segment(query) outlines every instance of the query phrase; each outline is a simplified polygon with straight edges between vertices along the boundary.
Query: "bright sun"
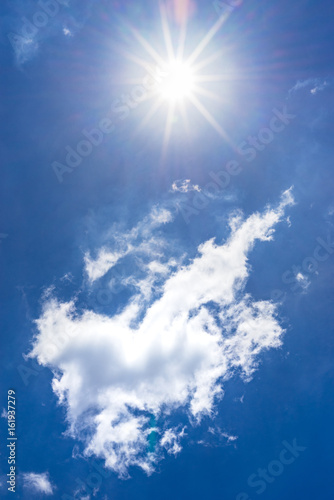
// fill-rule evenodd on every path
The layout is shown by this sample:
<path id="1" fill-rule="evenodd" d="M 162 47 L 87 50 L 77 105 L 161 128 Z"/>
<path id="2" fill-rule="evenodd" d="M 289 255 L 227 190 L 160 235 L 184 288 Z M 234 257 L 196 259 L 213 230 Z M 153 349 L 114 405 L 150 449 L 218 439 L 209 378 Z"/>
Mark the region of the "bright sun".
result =
<path id="1" fill-rule="evenodd" d="M 227 15 L 221 15 L 215 23 L 189 55 L 185 58 L 186 21 L 182 24 L 179 38 L 176 44 L 172 38 L 167 19 L 167 10 L 162 2 L 160 6 L 162 30 L 167 54 L 167 62 L 143 36 L 135 28 L 130 27 L 134 36 L 150 57 L 151 61 L 130 54 L 128 57 L 144 68 L 157 84 L 149 99 L 154 98 L 151 107 L 139 125 L 138 130 L 140 130 L 148 123 L 163 104 L 167 104 L 167 112 L 162 151 L 162 157 L 165 156 L 177 112 L 181 114 L 187 131 L 189 131 L 189 123 L 187 113 L 187 107 L 192 104 L 199 112 L 224 140 L 231 142 L 226 132 L 201 101 L 200 96 L 221 103 L 222 97 L 206 89 L 206 84 L 226 79 L 225 75 L 202 74 L 203 69 L 220 56 L 222 49 L 206 58 L 207 59 L 198 60 L 209 43 L 220 28 L 227 19 Z"/>
<path id="2" fill-rule="evenodd" d="M 165 66 L 161 78 L 163 78 L 159 87 L 159 92 L 162 98 L 171 102 L 183 100 L 185 98 L 189 98 L 194 88 L 194 75 L 189 66 L 184 62 L 180 60 L 174 60 Z"/>

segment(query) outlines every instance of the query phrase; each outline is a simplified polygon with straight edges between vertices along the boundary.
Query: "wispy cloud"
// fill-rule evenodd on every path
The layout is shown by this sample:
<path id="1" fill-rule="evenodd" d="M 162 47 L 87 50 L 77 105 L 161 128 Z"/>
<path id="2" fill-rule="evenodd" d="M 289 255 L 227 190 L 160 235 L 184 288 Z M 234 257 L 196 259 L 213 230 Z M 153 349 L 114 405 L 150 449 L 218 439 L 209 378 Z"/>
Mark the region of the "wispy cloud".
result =
<path id="1" fill-rule="evenodd" d="M 310 78 L 302 81 L 298 79 L 297 83 L 289 90 L 289 94 L 300 90 L 311 86 L 310 93 L 313 94 L 313 95 L 324 90 L 328 85 L 329 87 L 329 81 L 314 78 Z"/>
<path id="2" fill-rule="evenodd" d="M 148 216 L 141 221 L 136 226 L 126 233 L 121 233 L 117 230 L 113 231 L 113 243 L 117 250 L 111 250 L 106 247 L 102 247 L 98 252 L 97 258 L 93 259 L 88 251 L 84 256 L 85 268 L 89 281 L 92 283 L 107 274 L 109 270 L 113 268 L 119 261 L 131 252 L 139 253 L 144 252 L 153 253 L 152 238 L 148 245 L 144 243 L 138 243 L 138 238 L 146 238 L 147 243 L 147 236 L 152 234 L 153 231 L 159 227 L 172 221 L 173 217 L 172 213 L 165 208 L 160 208 L 154 207 Z"/>
<path id="3" fill-rule="evenodd" d="M 177 180 L 173 182 L 171 190 L 173 192 L 177 192 L 186 193 L 192 191 L 196 191 L 200 192 L 201 190 L 199 186 L 191 184 L 191 183 L 190 179 L 186 179 L 184 180 Z"/>
<path id="4" fill-rule="evenodd" d="M 160 446 L 166 449 L 167 453 L 170 454 L 176 455 L 181 452 L 182 448 L 180 444 L 180 440 L 185 436 L 186 427 L 183 427 L 181 431 L 175 428 L 171 428 L 166 430 L 162 436 L 160 442 Z"/>
<path id="5" fill-rule="evenodd" d="M 23 473 L 23 483 L 24 487 L 28 489 L 33 493 L 42 493 L 46 495 L 51 495 L 54 493 L 52 485 L 49 478 L 49 474 L 47 472 L 43 473 L 35 473 L 32 472 L 28 473 Z"/>
<path id="6" fill-rule="evenodd" d="M 16 62 L 18 66 L 22 66 L 26 62 L 32 58 L 37 52 L 39 48 L 39 44 L 35 37 L 31 36 L 28 38 L 24 37 L 19 34 L 15 33 L 8 33 L 8 39 L 11 44 L 15 54 Z"/>
<path id="7" fill-rule="evenodd" d="M 310 90 L 311 94 L 315 94 L 321 91 L 322 91 L 329 85 L 327 81 L 322 82 L 324 83 L 315 83 L 314 87 Z"/>
<path id="8" fill-rule="evenodd" d="M 105 460 L 105 465 L 125 477 L 130 466 L 137 465 L 150 474 L 164 451 L 176 455 L 181 451 L 181 440 L 185 438 L 184 427 L 175 425 L 174 409 L 183 410 L 189 417 L 190 428 L 206 416 L 213 417 L 215 404 L 223 395 L 223 384 L 237 372 L 245 379 L 250 379 L 259 362 L 259 356 L 263 350 L 280 347 L 283 330 L 276 317 L 276 306 L 272 301 L 255 300 L 245 292 L 245 285 L 251 270 L 248 261 L 248 254 L 257 241 L 273 240 L 274 226 L 283 219 L 285 208 L 294 203 L 290 189 L 284 193 L 278 207 L 265 209 L 263 213 L 256 213 L 244 220 L 240 214 L 230 220 L 230 237 L 222 245 L 211 239 L 198 246 L 197 256 L 186 265 L 175 262 L 173 272 L 168 268 L 159 268 L 159 259 L 152 258 L 150 273 L 161 270 L 158 293 L 147 296 L 140 285 L 142 279 L 131 269 L 131 280 L 138 283 L 137 290 L 121 310 L 112 316 L 100 315 L 89 309 L 78 314 L 74 301 L 63 302 L 50 298 L 45 302 L 43 311 L 36 323 L 38 331 L 29 357 L 37 357 L 39 363 L 54 369 L 53 390 L 66 408 L 70 435 L 84 443 L 86 456 L 95 455 Z M 158 212 L 148 216 L 133 230 L 124 233 L 124 242 L 139 231 L 150 241 L 150 233 L 155 223 L 168 222 L 172 216 Z M 152 432 L 151 420 L 153 414 L 155 421 L 156 444 L 153 451 L 147 446 Z M 226 435 L 224 439 L 233 440 L 233 436 Z"/>
<path id="9" fill-rule="evenodd" d="M 92 283 L 106 274 L 119 260 L 121 258 L 127 254 L 128 250 L 124 251 L 123 253 L 119 252 L 111 252 L 104 248 L 102 248 L 99 252 L 98 256 L 95 260 L 91 259 L 90 254 L 86 253 L 84 258 L 85 264 L 85 268 L 89 279 Z"/>
<path id="10" fill-rule="evenodd" d="M 63 30 L 64 35 L 69 37 L 73 36 L 73 34 L 68 28 L 64 27 Z"/>
<path id="11" fill-rule="evenodd" d="M 222 430 L 217 426 L 216 428 L 212 427 L 209 427 L 208 432 L 214 436 L 218 441 L 225 440 L 228 444 L 234 442 L 238 439 L 238 436 L 232 435 Z"/>
<path id="12" fill-rule="evenodd" d="M 13 49 L 17 66 L 20 67 L 36 56 L 43 46 L 44 43 L 54 35 L 61 32 L 67 37 L 72 37 L 82 28 L 91 15 L 91 12 L 94 5 L 94 0 L 88 0 L 84 4 L 77 5 L 69 0 L 48 0 L 37 2 L 28 2 L 23 0 L 19 2 L 15 2 L 15 16 L 9 16 L 6 23 L 9 29 L 7 33 L 7 38 Z"/>
<path id="13" fill-rule="evenodd" d="M 296 281 L 297 281 L 304 292 L 308 289 L 311 283 L 310 279 L 302 273 L 300 271 L 296 276 Z"/>

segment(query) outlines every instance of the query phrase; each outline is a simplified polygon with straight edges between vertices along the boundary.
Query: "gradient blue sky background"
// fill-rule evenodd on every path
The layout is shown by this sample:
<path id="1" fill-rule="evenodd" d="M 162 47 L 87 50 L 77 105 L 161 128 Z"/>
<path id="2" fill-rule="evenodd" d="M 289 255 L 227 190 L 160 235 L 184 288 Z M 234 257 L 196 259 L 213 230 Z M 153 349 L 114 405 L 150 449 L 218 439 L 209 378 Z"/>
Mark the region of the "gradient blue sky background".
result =
<path id="1" fill-rule="evenodd" d="M 7 0 L 1 3 L 1 214 L 1 367 L 1 409 L 7 406 L 7 389 L 14 388 L 17 396 L 17 498 L 91 499 L 212 499 L 241 500 L 295 498 L 333 500 L 333 306 L 334 235 L 333 120 L 333 6 L 331 1 L 245 0 L 233 9 L 198 59 L 203 60 L 220 50 L 220 56 L 209 64 L 204 73 L 225 75 L 222 80 L 202 84 L 221 101 L 198 97 L 230 139 L 221 137 L 190 102 L 186 105 L 189 121 L 188 132 L 179 111 L 174 115 L 168 147 L 162 158 L 167 111 L 165 103 L 145 126 L 139 128 L 154 99 L 140 103 L 122 120 L 114 102 L 141 82 L 147 73 L 125 54 L 131 54 L 153 63 L 130 29 L 134 28 L 161 56 L 166 56 L 158 1 L 64 1 L 53 16 L 29 38 L 22 39 L 23 17 L 31 21 L 40 8 L 37 1 Z M 254 213 L 264 214 L 267 206 L 277 208 L 283 192 L 291 187 L 295 204 L 288 206 L 270 241 L 257 241 L 247 255 L 249 268 L 243 291 L 257 301 L 271 301 L 277 305 L 277 322 L 285 330 L 280 348 L 264 350 L 256 357 L 258 367 L 247 381 L 236 368 L 224 384 L 224 398 L 215 401 L 213 415 L 205 415 L 196 425 L 187 406 L 178 408 L 169 417 L 171 427 L 187 429 L 179 444 L 183 449 L 177 453 L 165 451 L 151 476 L 136 466 L 129 466 L 130 479 L 122 479 L 111 470 L 95 492 L 78 488 L 94 470 L 93 462 L 103 465 L 103 458 L 83 457 L 84 443 L 67 435 L 66 409 L 52 389 L 52 370 L 24 357 L 30 352 L 43 306 L 51 295 L 63 303 L 76 297 L 77 312 L 88 310 L 111 318 L 129 303 L 145 274 L 146 264 L 157 259 L 154 251 L 159 247 L 161 261 L 177 260 L 164 277 L 157 280 L 157 295 L 163 282 L 199 255 L 198 246 L 213 238 L 221 246 L 231 233 L 228 223 L 231 214 L 241 210 L 245 221 Z M 112 120 L 114 128 L 73 171 L 62 174 L 60 183 L 52 166 L 56 162 L 65 163 L 67 145 L 75 149 L 83 137 L 82 129 L 92 130 L 105 118 Z M 210 1 L 175 2 L 180 6 L 188 4 L 186 51 L 190 54 L 221 15 Z M 285 442 L 294 441 L 307 449 L 260 493 L 247 483 L 249 476 L 278 458 Z M 250 136 L 256 136 L 274 117 L 274 109 L 294 116 L 250 162 L 237 148 Z M 96 260 L 102 247 L 123 255 L 99 282 L 92 284 L 85 271 L 84 255 Z M 229 161 L 238 160 L 242 170 L 212 196 L 207 190 L 211 172 L 220 173 Z M 10 497 L 5 476 L 8 472 L 6 444 L 7 424 L 5 412 L 1 421 L 1 497 Z M 169 1 L 167 12 L 173 43 L 177 44 L 180 27 L 178 8 Z M 147 245 L 141 254 L 124 252 L 124 240 L 136 247 Z M 171 219 L 152 223 L 149 214 L 167 211 Z M 320 243 L 322 260 L 313 269 L 314 253 Z M 194 198 L 201 191 L 203 208 L 194 207 Z M 148 448 L 155 448 L 155 434 L 148 437 Z M 30 473 L 42 474 L 35 484 Z M 149 306 L 158 297 L 149 297 Z M 135 236 L 129 231 L 139 227 Z"/>

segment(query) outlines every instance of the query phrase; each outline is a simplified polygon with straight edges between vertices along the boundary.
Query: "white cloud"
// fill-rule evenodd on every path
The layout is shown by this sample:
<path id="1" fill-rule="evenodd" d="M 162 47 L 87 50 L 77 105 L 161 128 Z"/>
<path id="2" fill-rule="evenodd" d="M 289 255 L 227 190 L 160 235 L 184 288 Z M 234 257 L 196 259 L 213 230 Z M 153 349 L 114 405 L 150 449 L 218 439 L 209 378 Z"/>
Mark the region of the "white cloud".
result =
<path id="1" fill-rule="evenodd" d="M 225 440 L 228 444 L 232 442 L 235 442 L 238 438 L 238 436 L 235 436 L 223 431 L 218 427 L 215 428 L 211 427 L 208 430 L 208 432 L 217 438 Z"/>
<path id="2" fill-rule="evenodd" d="M 192 191 L 196 191 L 200 192 L 201 190 L 199 186 L 191 184 L 191 183 L 190 179 L 186 179 L 184 180 L 177 180 L 173 182 L 171 190 L 173 192 L 177 192 L 186 193 Z"/>
<path id="3" fill-rule="evenodd" d="M 102 248 L 99 253 L 97 259 L 93 260 L 87 252 L 84 257 L 85 265 L 89 280 L 93 282 L 103 276 L 118 262 L 120 258 L 124 256 L 128 252 L 121 253 L 115 252 L 115 253 L 107 251 L 105 248 Z"/>
<path id="4" fill-rule="evenodd" d="M 166 430 L 163 435 L 160 441 L 160 446 L 166 449 L 166 451 L 170 454 L 177 455 L 182 449 L 181 445 L 180 444 L 180 439 L 185 436 L 185 431 L 186 427 L 183 427 L 183 428 L 180 432 L 176 429 L 171 428 Z"/>
<path id="5" fill-rule="evenodd" d="M 37 52 L 39 48 L 39 44 L 34 34 L 28 38 L 16 33 L 11 32 L 7 35 L 10 42 L 14 51 L 16 62 L 18 66 L 22 65 L 33 57 Z"/>
<path id="6" fill-rule="evenodd" d="M 322 81 L 320 79 L 314 78 L 310 78 L 302 81 L 299 80 L 289 91 L 289 93 L 295 92 L 301 89 L 308 87 L 313 87 L 310 89 L 310 93 L 314 95 L 315 94 L 319 92 L 324 90 L 329 84 L 326 80 Z"/>
<path id="7" fill-rule="evenodd" d="M 74 280 L 74 278 L 72 274 L 73 273 L 66 273 L 61 279 L 60 277 L 60 281 L 65 282 L 69 282 L 73 284 Z"/>
<path id="8" fill-rule="evenodd" d="M 164 208 L 159 210 L 160 209 L 154 208 L 151 213 L 150 216 L 152 223 L 152 225 L 157 226 L 171 222 L 173 219 L 173 217 L 170 211 Z"/>
<path id="9" fill-rule="evenodd" d="M 2 409 L 1 418 L 7 419 L 8 417 L 8 413 L 6 409 L 4 408 Z"/>
<path id="10" fill-rule="evenodd" d="M 23 481 L 24 487 L 30 490 L 35 493 L 43 493 L 46 495 L 53 495 L 53 488 L 49 479 L 49 475 L 47 472 L 43 473 L 35 473 L 31 472 L 29 473 L 23 473 Z"/>
<path id="11" fill-rule="evenodd" d="M 311 283 L 309 279 L 305 275 L 300 272 L 296 274 L 296 279 L 302 288 L 304 292 L 305 291 L 309 288 L 309 287 Z"/>
<path id="12" fill-rule="evenodd" d="M 63 303 L 51 298 L 45 302 L 43 311 L 36 323 L 38 331 L 29 357 L 36 357 L 41 364 L 54 370 L 53 389 L 62 404 L 66 405 L 69 435 L 84 442 L 86 456 L 93 455 L 104 458 L 106 466 L 126 477 L 130 465 L 137 465 L 148 473 L 152 472 L 155 462 L 164 449 L 176 455 L 180 450 L 181 433 L 168 421 L 174 410 L 183 410 L 188 416 L 191 425 L 196 425 L 204 415 L 214 416 L 215 404 L 223 395 L 223 385 L 229 378 L 238 373 L 245 379 L 250 379 L 259 362 L 259 355 L 263 350 L 280 347 L 283 330 L 276 317 L 276 307 L 271 301 L 256 301 L 243 290 L 251 270 L 247 256 L 257 241 L 272 241 L 275 225 L 283 219 L 285 207 L 294 204 L 290 189 L 283 194 L 279 207 L 266 209 L 263 214 L 256 213 L 244 220 L 238 213 L 231 221 L 231 234 L 225 243 L 220 244 L 211 239 L 199 246 L 197 256 L 187 265 L 174 264 L 173 274 L 158 266 L 160 262 L 151 262 L 147 280 L 151 280 L 154 273 L 164 280 L 159 286 L 159 292 L 148 300 L 139 282 L 143 281 L 132 272 L 132 281 L 137 283 L 137 291 L 122 310 L 111 317 L 88 310 L 77 314 L 74 301 Z M 171 218 L 167 215 L 156 217 L 151 215 L 135 228 L 150 241 L 153 223 L 165 223 Z M 154 453 L 148 452 L 148 440 L 151 433 L 150 420 L 153 414 L 155 418 L 158 438 Z M 131 231 L 124 234 L 124 241 L 129 241 Z"/>
<path id="13" fill-rule="evenodd" d="M 67 36 L 73 36 L 72 32 L 67 28 L 65 27 L 64 26 L 63 31 L 64 35 Z"/>
<path id="14" fill-rule="evenodd" d="M 114 244 L 118 246 L 118 251 L 110 250 L 104 247 L 100 249 L 96 259 L 92 259 L 88 252 L 84 255 L 85 270 L 91 283 L 101 278 L 123 258 L 132 252 L 154 254 L 154 243 L 159 245 L 159 241 L 152 238 L 148 241 L 138 244 L 136 240 L 140 237 L 142 238 L 152 234 L 153 231 L 163 225 L 167 224 L 173 220 L 173 216 L 171 212 L 165 208 L 160 208 L 154 207 L 149 215 L 129 232 L 120 234 L 117 230 L 114 231 L 113 238 Z"/>
<path id="15" fill-rule="evenodd" d="M 319 92 L 324 90 L 328 85 L 328 82 L 326 81 L 322 82 L 322 83 L 318 81 L 319 82 L 315 82 L 314 87 L 310 90 L 311 94 L 315 94 Z"/>

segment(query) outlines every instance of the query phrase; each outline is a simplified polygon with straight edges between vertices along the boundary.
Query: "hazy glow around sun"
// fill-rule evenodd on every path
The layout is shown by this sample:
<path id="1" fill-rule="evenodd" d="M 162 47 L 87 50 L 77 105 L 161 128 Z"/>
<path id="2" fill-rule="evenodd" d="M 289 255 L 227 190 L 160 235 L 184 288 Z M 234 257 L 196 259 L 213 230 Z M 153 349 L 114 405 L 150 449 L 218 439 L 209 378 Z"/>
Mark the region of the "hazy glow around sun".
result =
<path id="1" fill-rule="evenodd" d="M 190 96 L 194 88 L 194 74 L 190 67 L 183 61 L 175 59 L 168 63 L 163 69 L 161 76 L 161 81 L 159 87 L 159 92 L 162 98 L 169 101 L 179 101 Z"/>
<path id="2" fill-rule="evenodd" d="M 138 128 L 139 131 L 151 120 L 161 106 L 166 103 L 167 111 L 162 151 L 162 158 L 165 156 L 177 114 L 181 116 L 188 134 L 190 130 L 187 110 L 191 104 L 225 141 L 231 142 L 226 132 L 202 101 L 202 97 L 221 103 L 223 101 L 222 97 L 206 88 L 208 83 L 227 80 L 225 74 L 203 74 L 203 69 L 217 59 L 221 52 L 219 51 L 199 60 L 209 43 L 228 18 L 228 14 L 221 15 L 190 53 L 185 56 L 185 49 L 187 18 L 181 26 L 178 39 L 173 38 L 169 27 L 166 4 L 160 2 L 161 24 L 166 51 L 166 59 L 156 51 L 154 47 L 134 28 L 130 27 L 134 36 L 149 57 L 148 60 L 141 57 L 129 55 L 130 58 L 145 69 L 154 81 L 154 88 L 149 98 L 154 98 L 151 107 L 142 120 Z"/>

